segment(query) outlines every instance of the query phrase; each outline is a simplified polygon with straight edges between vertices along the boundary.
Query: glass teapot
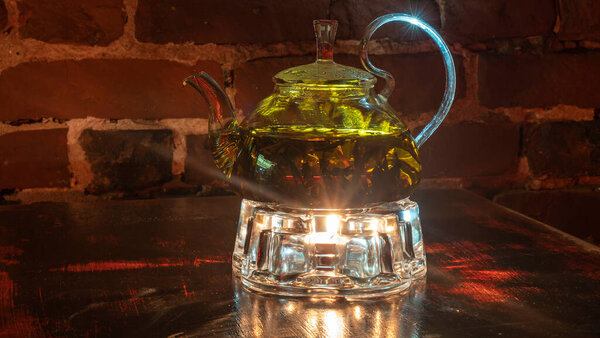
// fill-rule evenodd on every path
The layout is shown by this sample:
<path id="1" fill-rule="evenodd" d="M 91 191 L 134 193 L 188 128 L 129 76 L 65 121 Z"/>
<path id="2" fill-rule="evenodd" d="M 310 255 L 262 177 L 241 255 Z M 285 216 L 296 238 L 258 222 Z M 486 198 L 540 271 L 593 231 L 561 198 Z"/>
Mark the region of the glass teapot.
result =
<path id="1" fill-rule="evenodd" d="M 271 201 L 287 205 L 326 208 L 356 207 L 402 199 L 410 195 L 420 180 L 421 166 L 417 150 L 437 128 L 448 112 L 455 90 L 454 67 L 450 52 L 438 34 L 429 26 L 411 16 L 400 14 L 391 14 L 378 19 L 369 26 L 362 41 L 361 61 L 368 71 L 385 79 L 387 84 L 380 94 L 373 89 L 377 78 L 365 71 L 333 62 L 333 49 L 337 22 L 332 20 L 315 20 L 314 25 L 317 42 L 317 60 L 313 63 L 283 70 L 273 77 L 275 85 L 273 93 L 261 101 L 255 109 L 241 124 L 237 123 L 231 103 L 224 92 L 208 74 L 202 73 L 187 78 L 185 82 L 199 91 L 212 107 L 209 119 L 209 136 L 215 162 L 244 198 L 259 201 Z M 407 127 L 387 101 L 394 88 L 394 79 L 390 74 L 373 66 L 368 59 L 367 44 L 373 32 L 388 21 L 405 21 L 424 29 L 441 48 L 446 68 L 446 91 L 442 105 L 433 119 L 414 140 Z"/>
<path id="2" fill-rule="evenodd" d="M 455 92 L 455 70 L 450 51 L 438 33 L 422 21 L 405 14 L 389 14 L 376 19 L 367 28 L 362 39 L 360 59 L 366 71 L 333 62 L 333 49 L 337 23 L 332 20 L 314 20 L 317 43 L 317 60 L 313 63 L 284 70 L 274 76 L 274 90 L 238 125 L 232 104 L 214 79 L 204 72 L 188 77 L 184 82 L 199 91 L 209 104 L 209 138 L 215 163 L 243 197 L 233 257 L 233 267 L 246 287 L 263 292 L 293 296 L 320 296 L 367 297 L 398 292 L 407 288 L 413 279 L 423 277 L 426 270 L 424 249 L 417 204 L 407 199 L 420 180 L 421 170 L 418 149 L 440 125 L 450 108 Z M 423 29 L 442 51 L 446 75 L 446 87 L 441 106 L 432 120 L 415 138 L 387 101 L 394 88 L 394 80 L 391 74 L 372 65 L 368 56 L 368 43 L 372 35 L 381 25 L 393 21 L 402 21 Z M 375 75 L 386 79 L 385 87 L 379 94 L 374 90 Z"/>

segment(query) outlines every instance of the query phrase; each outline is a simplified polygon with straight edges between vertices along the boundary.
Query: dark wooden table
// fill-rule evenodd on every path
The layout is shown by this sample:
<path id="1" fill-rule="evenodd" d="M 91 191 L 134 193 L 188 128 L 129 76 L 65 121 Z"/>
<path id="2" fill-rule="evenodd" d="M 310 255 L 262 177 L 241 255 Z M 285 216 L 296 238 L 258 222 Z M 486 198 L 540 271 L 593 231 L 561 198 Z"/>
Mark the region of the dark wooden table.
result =
<path id="1" fill-rule="evenodd" d="M 598 248 L 572 238 L 466 191 L 456 190 L 424 190 L 414 197 L 420 203 L 428 262 L 427 278 L 402 295 L 369 301 L 335 301 L 283 298 L 255 294 L 245 290 L 231 276 L 231 256 L 240 200 L 236 197 L 182 198 L 151 200 L 109 201 L 87 204 L 46 203 L 0 207 L 0 336 L 278 336 L 348 336 L 363 337 L 430 336 L 544 336 L 571 337 L 600 335 L 600 255 Z"/>

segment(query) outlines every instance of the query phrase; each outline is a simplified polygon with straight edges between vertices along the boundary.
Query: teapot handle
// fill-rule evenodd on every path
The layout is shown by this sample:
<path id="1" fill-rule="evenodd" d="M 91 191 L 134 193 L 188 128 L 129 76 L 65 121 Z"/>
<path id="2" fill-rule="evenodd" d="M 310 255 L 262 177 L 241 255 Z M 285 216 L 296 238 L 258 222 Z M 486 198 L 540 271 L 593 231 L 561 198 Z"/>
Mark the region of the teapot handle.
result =
<path id="1" fill-rule="evenodd" d="M 386 81 L 386 87 L 379 94 L 387 99 L 393 91 L 395 86 L 395 81 L 392 75 L 387 71 L 377 68 L 369 61 L 368 52 L 368 42 L 375 31 L 383 25 L 389 22 L 398 21 L 406 22 L 416 26 L 425 31 L 433 40 L 441 51 L 443 57 L 445 68 L 446 87 L 441 105 L 433 118 L 417 136 L 415 140 L 416 145 L 419 149 L 424 143 L 435 131 L 444 120 L 453 102 L 456 88 L 456 77 L 454 64 L 450 50 L 441 37 L 432 27 L 420 20 L 410 15 L 396 13 L 382 16 L 377 18 L 368 25 L 361 41 L 361 51 L 360 58 L 363 65 L 367 70 L 377 76 L 384 78 Z"/>

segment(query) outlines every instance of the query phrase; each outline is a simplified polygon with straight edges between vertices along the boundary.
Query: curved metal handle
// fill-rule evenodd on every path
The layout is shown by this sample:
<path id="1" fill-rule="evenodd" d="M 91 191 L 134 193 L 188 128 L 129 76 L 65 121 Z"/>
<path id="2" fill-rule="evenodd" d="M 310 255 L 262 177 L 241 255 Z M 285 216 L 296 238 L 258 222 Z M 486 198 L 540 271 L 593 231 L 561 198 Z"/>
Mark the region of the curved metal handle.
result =
<path id="1" fill-rule="evenodd" d="M 416 145 L 419 149 L 425 142 L 435 131 L 443 121 L 447 114 L 453 102 L 456 88 L 456 76 L 454 63 L 449 49 L 441 37 L 432 27 L 420 20 L 408 14 L 400 14 L 396 13 L 382 16 L 373 21 L 368 25 L 361 41 L 361 53 L 360 58 L 363 65 L 369 72 L 386 80 L 386 87 L 381 91 L 380 95 L 387 99 L 394 89 L 395 85 L 395 81 L 392 75 L 387 71 L 377 68 L 369 61 L 368 52 L 368 42 L 375 31 L 383 25 L 389 22 L 398 21 L 406 22 L 416 26 L 425 31 L 433 40 L 441 51 L 444 60 L 446 80 L 446 87 L 441 105 L 433 118 L 417 136 L 415 140 Z"/>

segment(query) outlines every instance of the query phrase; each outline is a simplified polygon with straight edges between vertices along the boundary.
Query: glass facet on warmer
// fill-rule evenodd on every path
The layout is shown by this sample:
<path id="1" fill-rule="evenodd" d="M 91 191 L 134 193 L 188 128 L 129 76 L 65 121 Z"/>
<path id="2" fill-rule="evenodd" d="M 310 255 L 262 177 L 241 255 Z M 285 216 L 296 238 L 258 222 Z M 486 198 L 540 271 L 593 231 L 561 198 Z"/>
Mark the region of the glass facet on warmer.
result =
<path id="1" fill-rule="evenodd" d="M 413 279 L 423 277 L 426 270 L 425 257 L 417 204 L 407 199 L 399 202 L 385 203 L 372 208 L 336 210 L 322 209 L 292 209 L 278 210 L 277 205 L 247 200 L 243 200 L 233 257 L 233 271 L 241 276 L 243 284 L 251 289 L 268 293 L 292 296 L 342 296 L 350 298 L 369 297 L 397 293 L 409 287 Z"/>
<path id="2" fill-rule="evenodd" d="M 337 22 L 330 20 L 316 20 L 314 26 L 317 42 L 317 60 L 313 63 L 284 70 L 273 76 L 274 90 L 238 125 L 232 105 L 223 89 L 206 72 L 190 76 L 184 82 L 199 91 L 210 106 L 208 129 L 209 139 L 216 166 L 244 199 L 242 207 L 232 265 L 245 285 L 253 290 L 290 295 L 311 295 L 367 297 L 398 292 L 409 286 L 412 280 L 425 275 L 425 258 L 417 204 L 407 199 L 420 181 L 421 169 L 418 149 L 441 123 L 450 108 L 455 88 L 454 66 L 450 52 L 439 35 L 431 27 L 409 15 L 391 14 L 376 19 L 368 26 L 361 44 L 361 60 L 367 71 L 338 64 L 332 60 Z M 441 106 L 431 122 L 414 138 L 398 114 L 386 101 L 393 89 L 394 81 L 390 74 L 373 66 L 369 61 L 367 47 L 372 34 L 382 25 L 392 21 L 406 22 L 426 31 L 442 51 L 446 73 L 446 90 Z M 376 80 L 372 73 L 386 80 L 385 88 L 378 94 L 374 88 Z"/>

